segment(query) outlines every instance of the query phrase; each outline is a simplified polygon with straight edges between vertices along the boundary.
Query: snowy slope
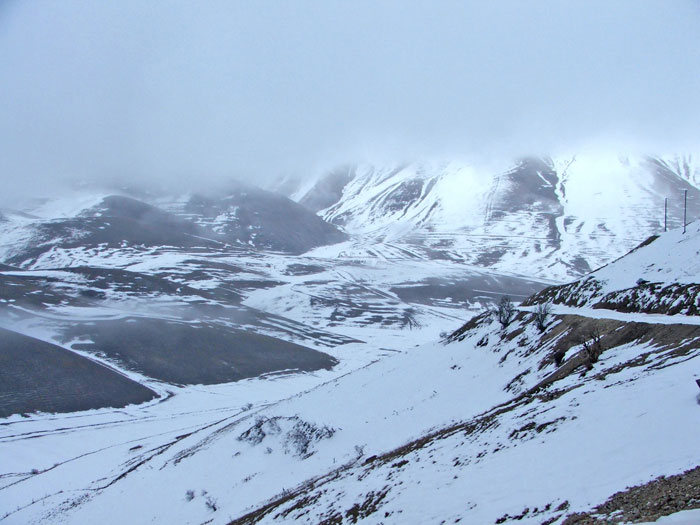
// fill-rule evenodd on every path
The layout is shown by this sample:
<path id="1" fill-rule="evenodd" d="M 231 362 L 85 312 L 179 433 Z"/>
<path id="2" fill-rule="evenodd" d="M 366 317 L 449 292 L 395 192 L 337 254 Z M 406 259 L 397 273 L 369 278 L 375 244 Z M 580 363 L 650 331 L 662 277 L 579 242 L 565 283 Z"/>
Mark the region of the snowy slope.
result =
<path id="1" fill-rule="evenodd" d="M 36 258 L 53 249 L 128 246 L 200 248 L 215 249 L 228 246 L 301 253 L 312 248 L 345 240 L 346 236 L 335 227 L 325 222 L 313 213 L 283 196 L 252 187 L 236 185 L 211 197 L 196 195 L 162 195 L 147 202 L 124 195 L 103 194 L 98 191 L 93 194 L 75 194 L 31 204 L 23 209 L 23 213 L 5 214 L 6 220 L 0 224 L 0 257 L 14 264 L 28 266 Z"/>
<path id="2" fill-rule="evenodd" d="M 224 385 L 170 388 L 174 395 L 158 404 L 70 416 L 13 417 L 0 430 L 4 462 L 0 482 L 0 501 L 6 523 L 178 522 L 183 523 L 273 522 L 398 523 L 563 523 L 567 515 L 591 510 L 619 490 L 698 467 L 697 360 L 700 355 L 700 327 L 693 316 L 668 315 L 663 325 L 637 312 L 612 320 L 606 310 L 570 308 L 549 318 L 542 333 L 526 308 L 505 329 L 488 313 L 476 316 L 446 342 L 414 346 L 409 330 L 399 351 L 363 365 L 355 352 L 383 345 L 382 331 L 374 330 L 368 345 L 356 344 L 330 350 L 341 362 L 339 369 Z M 596 331 L 601 335 L 602 352 L 590 367 L 580 339 Z M 659 240 L 684 251 L 700 249 L 699 239 L 670 232 Z M 666 265 L 661 249 L 644 260 L 646 265 Z M 623 258 L 607 268 L 639 269 Z M 559 367 L 553 357 L 559 350 L 564 354 Z M 648 508 L 641 518 L 655 517 Z"/>
<path id="3" fill-rule="evenodd" d="M 698 283 L 700 272 L 700 220 L 688 224 L 684 234 L 682 227 L 659 236 L 653 236 L 623 258 L 590 274 L 575 282 L 545 290 L 532 299 L 531 303 L 546 301 L 573 306 L 612 309 L 624 312 L 669 313 L 681 313 L 700 316 L 700 287 Z"/>
<path id="4" fill-rule="evenodd" d="M 695 394 L 700 335 L 698 310 L 700 231 L 693 222 L 685 235 L 676 229 L 577 282 L 547 289 L 525 302 L 522 312 L 504 329 L 486 312 L 477 316 L 443 344 L 437 341 L 505 294 L 518 301 L 552 283 L 522 275 L 575 276 L 595 262 L 615 259 L 626 242 L 659 222 L 651 203 L 664 193 L 686 188 L 694 169 L 666 161 L 584 158 L 558 160 L 526 159 L 513 168 L 495 168 L 493 178 L 460 163 L 403 166 L 387 169 L 357 168 L 322 188 L 325 202 L 343 196 L 320 213 L 352 233 L 349 240 L 297 254 L 274 252 L 254 234 L 260 222 L 242 220 L 233 200 L 162 196 L 147 202 L 97 195 L 47 202 L 21 213 L 4 213 L 0 236 L 3 265 L 0 269 L 0 326 L 100 363 L 159 394 L 157 399 L 137 405 L 64 414 L 16 414 L 0 421 L 0 519 L 8 523 L 227 522 L 250 513 L 248 521 L 430 523 L 445 520 L 478 523 L 562 523 L 568 513 L 588 511 L 618 490 L 697 467 Z M 291 349 L 316 358 L 278 365 L 264 355 L 245 354 L 245 342 L 253 340 L 269 351 Z M 555 302 L 544 333 L 536 329 L 532 310 L 540 303 Z M 256 358 L 269 367 L 247 375 L 209 376 L 252 366 Z M 599 337 L 602 354 L 592 363 L 583 345 Z M 189 342 L 184 354 L 177 333 Z M 174 369 L 192 377 L 165 375 Z"/>
<path id="5" fill-rule="evenodd" d="M 700 165 L 698 164 L 699 156 L 687 154 L 685 155 L 665 155 L 654 158 L 651 162 L 656 162 L 660 167 L 680 176 L 696 187 L 700 187 Z"/>
<path id="6" fill-rule="evenodd" d="M 700 212 L 699 171 L 692 156 L 641 157 L 612 155 L 591 152 L 554 158 L 526 158 L 511 165 L 491 166 L 472 165 L 462 162 L 420 162 L 391 166 L 362 165 L 343 171 L 332 171 L 313 186 L 306 185 L 292 195 L 316 211 L 320 204 L 336 200 L 318 212 L 322 217 L 354 234 L 352 250 L 345 249 L 345 253 L 385 252 L 389 257 L 401 250 L 419 257 L 455 259 L 499 270 L 561 280 L 577 277 L 623 254 L 650 235 L 663 229 L 664 197 L 669 199 L 669 226 L 676 227 L 682 218 L 682 191 L 689 190 L 689 219 L 696 218 Z"/>
<path id="7" fill-rule="evenodd" d="M 298 255 L 266 249 L 268 242 L 285 239 L 287 249 L 314 246 L 329 241 L 328 232 L 339 232 L 312 213 L 279 196 L 239 188 L 225 198 L 159 195 L 148 202 L 123 195 L 72 195 L 42 201 L 19 213 L 8 213 L 0 228 L 0 259 L 7 264 L 0 268 L 0 327 L 80 355 L 124 373 L 135 373 L 149 389 L 154 381 L 181 384 L 217 384 L 270 373 L 306 372 L 335 366 L 338 360 L 327 353 L 336 347 L 380 338 L 382 343 L 360 352 L 360 365 L 405 347 L 407 331 L 412 343 L 434 340 L 506 293 L 520 300 L 549 284 L 540 280 L 500 274 L 450 261 L 436 261 L 403 257 L 397 259 L 336 257 L 333 245 Z M 7 414 L 60 407 L 71 412 L 83 404 L 47 404 L 51 389 L 40 396 L 26 379 L 16 394 L 26 402 L 0 396 L 0 412 Z M 0 358 L 10 359 L 15 349 L 0 344 Z M 111 406 L 108 397 L 102 396 L 97 406 Z M 54 395 L 63 395 L 65 389 L 56 384 Z M 324 224 L 320 236 L 314 233 L 317 224 Z M 116 398 L 112 406 L 125 404 Z M 22 374 L 15 366 L 12 375 Z M 290 229 L 300 233 L 295 239 Z"/>

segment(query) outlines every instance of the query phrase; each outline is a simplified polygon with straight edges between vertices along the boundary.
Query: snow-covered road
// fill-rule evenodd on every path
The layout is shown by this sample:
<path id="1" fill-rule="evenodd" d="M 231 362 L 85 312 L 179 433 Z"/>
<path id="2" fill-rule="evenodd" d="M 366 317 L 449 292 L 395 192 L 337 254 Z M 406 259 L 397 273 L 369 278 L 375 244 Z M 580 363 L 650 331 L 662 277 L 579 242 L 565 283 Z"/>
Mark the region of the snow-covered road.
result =
<path id="1" fill-rule="evenodd" d="M 628 322 L 634 322 L 652 324 L 663 324 L 668 325 L 672 324 L 695 325 L 700 325 L 700 316 L 674 315 L 636 313 L 627 313 L 606 309 L 583 308 L 554 304 L 551 307 L 551 314 L 560 315 L 577 315 L 590 318 L 599 319 L 607 319 Z M 535 306 L 518 307 L 519 311 L 534 312 Z"/>

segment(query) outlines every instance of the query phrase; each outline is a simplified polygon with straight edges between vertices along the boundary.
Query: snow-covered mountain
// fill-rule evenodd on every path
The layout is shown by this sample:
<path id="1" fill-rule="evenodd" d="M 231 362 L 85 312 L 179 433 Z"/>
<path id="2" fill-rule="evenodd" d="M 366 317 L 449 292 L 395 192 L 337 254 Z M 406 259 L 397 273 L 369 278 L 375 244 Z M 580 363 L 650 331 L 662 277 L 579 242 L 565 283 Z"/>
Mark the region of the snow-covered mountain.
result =
<path id="1" fill-rule="evenodd" d="M 273 250 L 289 253 L 302 253 L 314 247 L 342 241 L 347 237 L 336 228 L 294 202 L 280 195 L 249 186 L 235 185 L 226 191 L 220 191 L 215 198 L 196 194 L 183 196 L 173 195 L 151 197 L 149 202 L 124 195 L 99 192 L 71 195 L 56 199 L 49 199 L 39 205 L 28 206 L 21 213 L 5 214 L 5 220 L 0 225 L 0 249 L 3 261 L 24 266 L 34 264 L 48 252 L 101 247 L 105 249 L 125 246 L 217 249 L 226 246 Z"/>
<path id="2" fill-rule="evenodd" d="M 652 236 L 623 258 L 608 266 L 603 267 L 575 282 L 560 286 L 550 287 L 529 299 L 531 303 L 549 301 L 556 304 L 597 309 L 610 309 L 623 312 L 637 312 L 651 314 L 675 314 L 700 315 L 700 287 L 697 283 L 700 270 L 699 251 L 692 252 L 696 245 L 697 221 L 688 226 L 686 234 L 681 228 L 660 236 Z"/>
<path id="3" fill-rule="evenodd" d="M 0 428 L 3 463 L 0 478 L 0 517 L 8 523 L 103 522 L 254 523 L 258 522 L 355 523 L 587 523 L 596 518 L 616 522 L 647 520 L 698 507 L 697 406 L 697 360 L 700 355 L 700 317 L 689 311 L 657 313 L 553 304 L 540 329 L 535 310 L 561 288 L 554 287 L 535 296 L 505 324 L 489 311 L 479 314 L 443 340 L 419 344 L 414 330 L 392 331 L 367 325 L 351 333 L 366 334 L 366 340 L 327 348 L 338 363 L 333 369 L 271 376 L 220 385 L 178 385 L 145 381 L 162 397 L 139 405 L 65 415 L 39 414 L 6 418 Z M 646 284 L 698 286 L 698 274 L 689 262 L 700 251 L 700 224 L 692 223 L 686 232 L 670 231 L 593 275 L 606 291 L 645 290 Z M 287 259 L 264 259 L 295 275 L 286 287 L 288 297 L 295 283 L 307 287 L 305 272 L 314 272 L 314 283 L 347 270 L 366 280 L 373 270 L 323 265 L 322 260 L 297 258 L 292 266 Z M 121 252 L 122 262 L 132 257 L 131 270 L 154 268 L 159 258 Z M 385 266 L 372 275 L 376 283 L 399 266 Z M 20 279 L 32 270 L 5 270 L 3 275 Z M 261 303 L 274 287 L 249 295 Z M 105 294 L 120 292 L 110 285 Z M 353 326 L 340 324 L 340 333 Z"/>
<path id="4" fill-rule="evenodd" d="M 354 236 L 352 242 L 342 247 L 343 253 L 380 253 L 386 257 L 412 256 L 458 260 L 488 268 L 546 278 L 564 280 L 577 277 L 621 255 L 650 235 L 664 230 L 664 199 L 668 198 L 668 226 L 680 225 L 683 214 L 683 191 L 688 190 L 688 220 L 696 218 L 700 212 L 700 169 L 692 156 L 640 157 L 589 153 L 557 158 L 526 158 L 512 165 L 482 167 L 458 162 L 421 162 L 392 166 L 361 165 L 336 170 L 292 190 L 290 185 L 282 186 L 293 198 Z"/>
<path id="5" fill-rule="evenodd" d="M 308 210 L 286 198 L 239 185 L 205 195 L 115 194 L 91 190 L 4 211 L 0 225 L 0 413 L 0 519 L 10 523 L 113 523 L 113 509 L 129 501 L 119 521 L 210 523 L 271 521 L 401 523 L 455 521 L 479 523 L 577 523 L 595 508 L 613 520 L 631 516 L 622 503 L 662 494 L 675 497 L 644 507 L 644 520 L 693 506 L 700 496 L 692 491 L 698 474 L 693 436 L 698 434 L 693 380 L 699 350 L 700 226 L 660 234 L 664 194 L 669 194 L 671 225 L 678 222 L 681 191 L 688 189 L 692 220 L 698 175 L 690 159 L 626 159 L 577 156 L 561 160 L 527 158 L 513 167 L 484 171 L 461 164 L 413 164 L 389 169 L 345 167 L 295 193 Z M 504 295 L 524 303 L 509 322 L 501 324 L 492 311 Z M 610 264 L 565 286 L 556 282 L 601 263 Z M 623 491 L 616 501 L 604 503 L 615 491 Z M 541 324 L 543 304 L 552 304 Z M 654 233 L 630 254 L 616 259 Z"/>
<path id="6" fill-rule="evenodd" d="M 69 411 L 127 404 L 163 393 L 162 382 L 181 385 L 226 383 L 267 374 L 322 370 L 338 365 L 337 348 L 371 340 L 377 332 L 384 336 L 383 343 L 362 356 L 362 363 L 403 345 L 406 329 L 419 341 L 434 339 L 505 292 L 522 299 L 548 284 L 540 280 L 501 274 L 450 262 L 337 258 L 330 243 L 344 240 L 347 236 L 308 210 L 281 196 L 237 185 L 216 196 L 186 195 L 112 195 L 93 190 L 33 203 L 18 211 L 7 211 L 0 227 L 0 322 L 0 353 L 8 363 L 0 372 L 0 415 L 38 411 Z M 110 376 L 112 396 L 95 394 L 96 377 Z M 48 362 L 56 372 L 56 381 L 42 381 Z M 70 370 L 80 370 L 81 378 L 71 377 Z M 124 373 L 136 383 L 123 382 Z M 316 252 L 297 253 L 317 246 Z"/>

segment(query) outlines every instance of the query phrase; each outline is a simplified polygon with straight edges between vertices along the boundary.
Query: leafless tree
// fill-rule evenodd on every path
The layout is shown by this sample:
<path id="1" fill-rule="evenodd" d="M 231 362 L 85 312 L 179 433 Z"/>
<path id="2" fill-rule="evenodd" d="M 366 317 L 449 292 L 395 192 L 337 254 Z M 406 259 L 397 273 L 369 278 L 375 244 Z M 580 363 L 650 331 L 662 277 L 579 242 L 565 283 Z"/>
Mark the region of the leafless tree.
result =
<path id="1" fill-rule="evenodd" d="M 544 332 L 546 328 L 547 324 L 551 311 L 551 303 L 542 303 L 537 305 L 534 312 L 535 318 L 535 322 L 537 327 L 540 332 Z"/>
<path id="2" fill-rule="evenodd" d="M 603 350 L 601 342 L 602 336 L 598 328 L 594 328 L 582 338 L 582 344 L 590 369 L 593 363 L 597 362 Z"/>
<path id="3" fill-rule="evenodd" d="M 509 296 L 503 296 L 500 301 L 496 311 L 497 317 L 499 322 L 504 329 L 509 325 L 513 318 L 515 314 L 516 310 L 514 305 L 511 300 Z"/>

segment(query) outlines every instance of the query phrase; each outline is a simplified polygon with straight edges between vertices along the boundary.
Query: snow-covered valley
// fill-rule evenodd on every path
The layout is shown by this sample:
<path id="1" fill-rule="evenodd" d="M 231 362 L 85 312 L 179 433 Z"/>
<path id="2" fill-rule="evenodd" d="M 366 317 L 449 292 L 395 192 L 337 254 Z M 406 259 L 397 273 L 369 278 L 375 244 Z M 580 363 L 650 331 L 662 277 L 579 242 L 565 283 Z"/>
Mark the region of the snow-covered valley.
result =
<path id="1" fill-rule="evenodd" d="M 687 187 L 697 200 L 697 170 L 669 163 L 645 179 L 630 160 L 622 187 L 630 205 L 614 213 L 577 180 L 572 163 L 530 161 L 501 171 L 496 183 L 462 168 L 375 170 L 345 178 L 338 201 L 313 211 L 260 190 L 238 189 L 220 198 L 94 194 L 47 201 L 33 208 L 4 212 L 0 230 L 0 340 L 3 358 L 0 407 L 0 523 L 207 523 L 297 521 L 308 523 L 596 523 L 576 520 L 619 491 L 698 468 L 697 358 L 700 353 L 698 223 L 663 234 L 657 206 L 659 195 Z M 700 505 L 691 485 L 679 483 L 691 495 L 674 505 L 650 506 L 637 517 L 647 520 Z M 504 325 L 493 311 L 505 295 L 522 305 Z M 612 507 L 596 511 L 602 520 L 635 520 L 627 510 Z M 95 384 L 115 394 L 111 405 L 95 394 Z M 537 327 L 537 307 L 547 304 L 545 326 Z M 661 235 L 623 258 L 650 235 Z M 70 373 L 84 366 L 84 384 Z M 662 171 L 667 185 L 656 192 Z M 295 196 L 302 204 L 310 187 Z"/>
<path id="2" fill-rule="evenodd" d="M 288 523 L 315 525 L 700 525 L 700 66 L 700 0 L 537 0 L 171 1 L 0 0 L 0 525 L 240 525 Z"/>

